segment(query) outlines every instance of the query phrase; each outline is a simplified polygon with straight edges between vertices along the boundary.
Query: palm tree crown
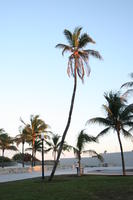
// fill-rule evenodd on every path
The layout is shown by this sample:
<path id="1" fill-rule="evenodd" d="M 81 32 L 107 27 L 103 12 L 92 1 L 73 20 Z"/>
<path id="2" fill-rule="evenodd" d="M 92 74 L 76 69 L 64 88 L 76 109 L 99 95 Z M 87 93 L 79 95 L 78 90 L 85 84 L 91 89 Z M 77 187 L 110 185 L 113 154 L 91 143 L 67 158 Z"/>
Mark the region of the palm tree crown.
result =
<path id="1" fill-rule="evenodd" d="M 49 147 L 45 150 L 46 154 L 47 152 L 52 151 L 52 153 L 54 157 L 54 162 L 56 159 L 56 155 L 58 152 L 61 142 L 60 139 L 62 137 L 57 134 L 51 133 L 52 134 L 52 138 L 51 136 L 50 140 L 45 140 L 45 141 L 48 146 Z M 65 142 L 64 141 L 63 148 L 62 150 L 65 151 L 69 151 L 70 150 L 70 146 Z"/>
<path id="2" fill-rule="evenodd" d="M 67 72 L 69 76 L 72 75 L 75 77 L 77 72 L 77 74 L 83 82 L 85 73 L 84 66 L 85 63 L 87 75 L 89 75 L 90 71 L 90 69 L 88 63 L 89 59 L 89 55 L 93 56 L 99 59 L 103 59 L 102 58 L 99 52 L 94 50 L 88 49 L 84 50 L 83 48 L 87 46 L 88 43 L 95 43 L 93 39 L 86 33 L 81 34 L 82 27 L 76 27 L 73 33 L 66 29 L 64 30 L 64 34 L 67 40 L 69 45 L 63 44 L 57 44 L 56 47 L 62 49 L 62 56 L 67 51 L 71 53 L 68 60 L 68 65 Z"/>
<path id="3" fill-rule="evenodd" d="M 7 133 L 1 133 L 0 136 L 0 150 L 1 148 L 4 154 L 5 149 L 6 150 L 12 150 L 16 151 L 17 149 L 13 144 L 13 138 L 10 137 L 10 135 L 9 137 Z"/>
<path id="4" fill-rule="evenodd" d="M 108 95 L 106 92 L 104 96 L 107 101 L 107 104 L 102 106 L 105 111 L 106 118 L 99 117 L 93 118 L 88 121 L 89 124 L 89 122 L 94 123 L 98 123 L 103 125 L 106 126 L 106 129 L 99 133 L 98 137 L 107 133 L 110 129 L 121 131 L 121 133 L 125 136 L 133 137 L 132 136 L 125 128 L 130 127 L 132 127 L 133 123 L 133 113 L 132 115 L 133 108 L 133 104 L 127 105 L 125 104 L 126 100 L 122 96 L 121 97 L 119 91 L 118 93 L 114 93 L 111 91 Z"/>
<path id="5" fill-rule="evenodd" d="M 19 132 L 21 133 L 17 135 L 14 140 L 16 142 L 17 146 L 21 143 L 24 144 L 26 142 L 32 141 L 31 140 L 31 135 L 30 135 L 28 131 L 27 133 L 27 128 L 29 128 L 28 124 L 27 126 L 22 127 L 21 125 L 19 128 Z"/>

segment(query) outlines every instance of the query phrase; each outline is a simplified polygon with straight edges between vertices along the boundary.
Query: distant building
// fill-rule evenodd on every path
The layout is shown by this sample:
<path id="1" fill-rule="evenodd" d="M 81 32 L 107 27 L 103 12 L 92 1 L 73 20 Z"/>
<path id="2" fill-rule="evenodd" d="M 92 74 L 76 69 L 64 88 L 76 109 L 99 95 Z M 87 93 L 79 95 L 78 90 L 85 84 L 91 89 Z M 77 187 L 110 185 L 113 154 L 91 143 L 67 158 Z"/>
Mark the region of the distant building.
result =
<path id="1" fill-rule="evenodd" d="M 81 161 L 83 167 L 91 167 L 106 166 L 104 167 L 109 166 L 119 166 L 117 167 L 121 166 L 121 153 L 119 152 L 114 153 L 110 153 L 104 152 L 105 153 L 101 154 L 103 156 L 104 160 L 103 162 L 99 161 L 96 157 L 83 157 Z M 64 158 L 60 160 L 60 165 L 62 166 L 71 167 L 75 165 L 77 161 L 77 159 L 75 158 Z M 129 151 L 131 152 L 124 152 L 125 165 L 128 167 L 132 167 L 133 165 L 133 151 Z"/>

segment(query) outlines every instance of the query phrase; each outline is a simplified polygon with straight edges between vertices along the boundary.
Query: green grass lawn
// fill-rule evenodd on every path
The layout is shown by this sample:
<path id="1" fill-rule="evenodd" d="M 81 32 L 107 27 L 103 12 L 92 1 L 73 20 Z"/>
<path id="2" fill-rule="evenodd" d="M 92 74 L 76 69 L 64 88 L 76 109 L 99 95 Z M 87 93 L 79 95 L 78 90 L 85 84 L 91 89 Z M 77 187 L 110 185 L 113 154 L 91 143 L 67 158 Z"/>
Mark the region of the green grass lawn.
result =
<path id="1" fill-rule="evenodd" d="M 7 183 L 0 183 L 0 200 L 56 200 L 109 200 L 107 199 L 114 200 L 133 200 L 133 176 L 128 176 L 124 177 L 120 176 L 104 176 L 90 175 L 86 176 L 79 177 L 73 176 L 56 176 L 52 182 L 48 182 L 47 180 L 43 181 L 39 178 L 20 181 L 16 181 Z"/>

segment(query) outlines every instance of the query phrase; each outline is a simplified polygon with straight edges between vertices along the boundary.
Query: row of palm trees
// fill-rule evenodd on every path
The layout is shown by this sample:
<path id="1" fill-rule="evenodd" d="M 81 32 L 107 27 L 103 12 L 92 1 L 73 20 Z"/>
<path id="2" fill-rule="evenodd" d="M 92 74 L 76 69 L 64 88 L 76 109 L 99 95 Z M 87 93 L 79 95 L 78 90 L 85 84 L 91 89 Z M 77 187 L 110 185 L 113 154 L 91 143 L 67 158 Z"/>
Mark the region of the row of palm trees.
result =
<path id="1" fill-rule="evenodd" d="M 20 134 L 13 138 L 8 136 L 8 135 L 2 128 L 0 131 L 0 149 L 2 149 L 2 158 L 4 158 L 4 154 L 5 150 L 12 150 L 17 151 L 18 149 L 17 148 L 21 143 L 22 145 L 22 154 L 21 152 L 22 158 L 22 165 L 24 168 L 24 163 L 25 151 L 32 151 L 32 166 L 36 165 L 35 164 L 36 153 L 37 151 L 41 152 L 42 150 L 42 142 L 40 137 L 40 133 L 45 132 L 45 143 L 46 143 L 44 151 L 46 153 L 52 150 L 52 154 L 54 158 L 54 161 L 56 161 L 57 153 L 58 153 L 61 142 L 60 140 L 61 138 L 62 137 L 57 134 L 55 134 L 50 131 L 46 130 L 49 126 L 45 124 L 45 122 L 39 118 L 38 114 L 34 116 L 32 115 L 30 119 L 30 124 L 26 124 L 21 118 L 21 122 L 25 125 L 24 126 L 20 126 L 19 130 Z M 85 150 L 84 148 L 86 143 L 91 142 L 97 142 L 97 140 L 95 137 L 87 135 L 83 129 L 79 134 L 77 138 L 76 146 L 75 147 L 67 144 L 68 143 L 64 142 L 63 147 L 63 151 L 68 151 L 73 150 L 75 155 L 78 160 L 79 166 L 79 170 L 81 167 L 81 157 L 82 153 L 89 153 L 89 154 L 97 156 L 99 158 L 101 158 L 99 154 L 98 154 L 93 150 Z M 25 143 L 29 143 L 30 147 L 25 149 Z M 2 162 L 2 167 L 4 167 L 4 162 Z M 35 137 L 33 133 L 35 131 L 36 136 Z M 16 143 L 17 147 L 16 146 L 12 143 Z"/>
<path id="2" fill-rule="evenodd" d="M 93 118 L 87 121 L 87 124 L 93 123 L 95 124 L 97 123 L 105 126 L 105 129 L 100 132 L 96 137 L 90 136 L 84 132 L 86 130 L 82 130 L 79 134 L 77 138 L 76 147 L 66 144 L 68 143 L 64 142 L 63 147 L 63 151 L 70 151 L 72 148 L 78 160 L 79 166 L 79 170 L 81 167 L 81 157 L 82 153 L 88 153 L 96 156 L 101 160 L 103 159 L 96 151 L 92 150 L 85 150 L 84 148 L 86 143 L 91 142 L 98 142 L 98 139 L 108 133 L 109 131 L 114 130 L 117 134 L 120 147 L 122 162 L 123 175 L 125 175 L 125 166 L 123 150 L 121 139 L 121 133 L 127 138 L 131 138 L 133 141 L 133 137 L 131 133 L 133 129 L 133 104 L 127 105 L 127 94 L 132 91 L 131 89 L 122 95 L 118 92 L 115 93 L 111 92 L 103 94 L 106 100 L 106 104 L 102 105 L 105 112 L 105 118 L 99 117 Z M 57 155 L 61 143 L 60 138 L 62 137 L 57 134 L 54 134 L 46 129 L 49 127 L 44 121 L 39 118 L 39 115 L 32 115 L 30 119 L 30 123 L 25 123 L 21 118 L 21 121 L 24 125 L 24 127 L 21 126 L 19 129 L 20 133 L 15 138 L 11 138 L 3 129 L 0 129 L 0 149 L 2 149 L 2 155 L 3 159 L 5 150 L 12 150 L 16 151 L 17 147 L 12 143 L 16 142 L 17 146 L 21 143 L 22 145 L 22 150 L 23 160 L 22 164 L 24 168 L 24 156 L 25 150 L 32 150 L 32 166 L 36 165 L 34 159 L 36 156 L 36 152 L 41 151 L 42 147 L 41 148 L 42 143 L 40 137 L 40 133 L 45 132 L 45 141 L 47 145 L 47 148 L 45 148 L 45 153 L 52 151 L 54 159 L 56 162 Z M 31 147 L 25 149 L 24 147 L 25 143 L 29 143 Z M 2 160 L 2 167 L 4 166 L 4 162 Z M 127 85 L 130 83 L 126 83 L 122 87 Z"/>

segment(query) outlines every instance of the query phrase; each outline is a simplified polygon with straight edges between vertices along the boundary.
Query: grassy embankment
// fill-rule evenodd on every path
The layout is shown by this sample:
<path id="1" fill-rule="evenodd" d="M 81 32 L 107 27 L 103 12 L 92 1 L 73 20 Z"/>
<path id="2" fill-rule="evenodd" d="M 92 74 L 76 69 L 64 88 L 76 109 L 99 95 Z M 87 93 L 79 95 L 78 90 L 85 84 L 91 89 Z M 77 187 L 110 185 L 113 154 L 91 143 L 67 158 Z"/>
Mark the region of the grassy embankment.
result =
<path id="1" fill-rule="evenodd" d="M 72 176 L 58 176 L 51 182 L 46 181 L 48 180 L 42 181 L 42 180 L 38 178 L 34 179 L 30 179 L 21 181 L 17 181 L 5 183 L 1 183 L 0 186 L 0 200 L 46 200 L 101 200 L 132 200 L 133 198 L 133 176 L 128 176 L 124 177 L 120 176 L 92 176 L 87 176 L 80 177 Z"/>

